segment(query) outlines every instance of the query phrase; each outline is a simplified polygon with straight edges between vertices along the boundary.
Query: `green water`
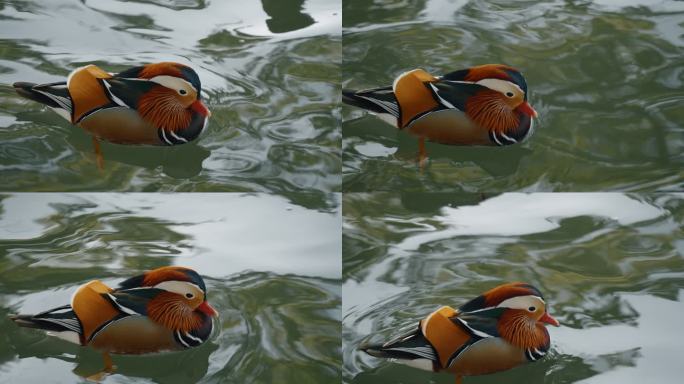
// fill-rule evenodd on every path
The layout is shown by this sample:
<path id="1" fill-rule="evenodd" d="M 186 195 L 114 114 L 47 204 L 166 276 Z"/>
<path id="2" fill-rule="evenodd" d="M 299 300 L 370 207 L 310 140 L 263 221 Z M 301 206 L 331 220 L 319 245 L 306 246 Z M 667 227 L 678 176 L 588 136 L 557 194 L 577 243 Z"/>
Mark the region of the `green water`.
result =
<path id="1" fill-rule="evenodd" d="M 465 383 L 598 383 L 679 382 L 681 349 L 681 318 L 684 314 L 684 240 L 684 195 L 627 195 L 615 193 L 581 194 L 506 194 L 489 197 L 461 196 L 450 194 L 428 194 L 361 193 L 344 195 L 343 284 L 343 377 L 345 383 L 453 383 L 453 376 L 426 372 L 366 356 L 355 349 L 363 340 L 381 341 L 393 336 L 402 327 L 413 324 L 441 305 L 458 306 L 503 282 L 524 281 L 540 288 L 548 304 L 547 310 L 562 323 L 560 328 L 549 327 L 552 345 L 550 353 L 541 361 L 498 374 L 468 378 Z"/>
<path id="2" fill-rule="evenodd" d="M 329 195 L 329 207 L 314 209 L 294 204 L 284 198 L 266 195 L 219 194 L 16 194 L 0 196 L 0 373 L 0 383 L 73 383 L 102 369 L 102 357 L 97 352 L 62 341 L 35 330 L 19 328 L 6 317 L 11 313 L 33 313 L 67 303 L 77 286 L 94 278 L 111 285 L 145 270 L 168 265 L 180 265 L 194 268 L 205 278 L 208 300 L 220 313 L 217 329 L 208 343 L 189 351 L 139 356 L 113 356 L 117 371 L 103 383 L 312 383 L 339 382 L 341 361 L 340 342 L 340 195 Z"/>
<path id="3" fill-rule="evenodd" d="M 423 68 L 436 75 L 483 63 L 505 63 L 520 68 L 528 81 L 530 102 L 540 114 L 535 133 L 526 144 L 501 148 L 467 148 L 433 144 L 426 146 L 431 161 L 421 173 L 416 165 L 417 144 L 414 138 L 357 109 L 347 106 L 343 108 L 343 179 L 345 191 L 433 191 L 498 192 L 515 190 L 530 191 L 645 191 L 664 190 L 681 191 L 684 186 L 684 6 L 681 1 L 663 0 L 622 1 L 618 0 L 577 1 L 472 1 L 450 0 L 386 1 L 345 0 L 343 4 L 343 87 L 355 89 L 391 84 L 395 76 L 409 69 Z"/>
<path id="4" fill-rule="evenodd" d="M 603 384 L 680 382 L 684 305 L 684 193 L 684 145 L 684 2 L 675 0 L 499 1 L 431 0 L 0 0 L 0 383 L 74 383 L 102 369 L 101 354 L 13 324 L 8 314 L 33 313 L 67 303 L 76 287 L 95 278 L 111 285 L 142 271 L 168 265 L 193 267 L 206 279 L 209 301 L 221 314 L 210 342 L 188 351 L 140 356 L 114 356 L 115 371 L 103 383 L 297 383 L 396 384 L 453 383 L 453 376 L 422 371 L 366 356 L 355 350 L 361 342 L 386 340 L 443 304 L 456 307 L 495 285 L 520 279 L 539 287 L 560 327 L 549 329 L 553 347 L 542 361 L 493 375 L 465 378 L 465 383 L 564 383 Z M 111 72 L 159 60 L 191 64 L 202 80 L 203 98 L 213 113 L 207 129 L 196 142 L 176 147 L 139 147 L 103 143 L 105 170 L 97 169 L 90 136 L 46 108 L 17 96 L 11 85 L 14 81 L 50 82 L 63 80 L 73 69 L 91 62 Z M 483 63 L 505 63 L 522 69 L 529 86 L 529 101 L 540 114 L 533 136 L 525 143 L 504 148 L 427 145 L 429 160 L 422 169 L 417 164 L 417 139 L 356 108 L 340 105 L 340 89 L 385 86 L 406 69 L 422 68 L 437 75 Z"/>
<path id="5" fill-rule="evenodd" d="M 251 191 L 281 193 L 304 190 L 322 193 L 339 190 L 341 183 L 340 134 L 338 116 L 333 111 L 338 106 L 341 52 L 339 0 L 218 1 L 182 0 L 169 1 L 39 0 L 0 1 L 0 152 L 1 191 Z M 86 63 L 94 63 L 109 71 L 118 71 L 127 67 L 158 61 L 177 61 L 190 64 L 200 75 L 204 99 L 214 115 L 203 135 L 193 143 L 172 148 L 141 147 L 106 144 L 102 147 L 106 163 L 104 173 L 96 168 L 90 137 L 46 108 L 18 97 L 10 85 L 16 81 L 49 82 L 64 80 L 71 70 Z"/>

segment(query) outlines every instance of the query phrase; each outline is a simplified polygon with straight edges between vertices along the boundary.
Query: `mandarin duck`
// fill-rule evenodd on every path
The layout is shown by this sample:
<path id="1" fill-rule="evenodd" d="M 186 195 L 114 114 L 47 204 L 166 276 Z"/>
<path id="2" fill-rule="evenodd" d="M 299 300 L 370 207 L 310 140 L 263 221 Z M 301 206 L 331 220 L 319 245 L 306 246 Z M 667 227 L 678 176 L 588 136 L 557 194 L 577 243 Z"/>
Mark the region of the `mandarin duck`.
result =
<path id="1" fill-rule="evenodd" d="M 537 113 L 527 101 L 527 84 L 522 74 L 515 68 L 498 64 L 486 64 L 452 72 L 438 78 L 419 68 L 402 74 L 396 78 L 392 86 L 356 91 L 343 89 L 343 101 L 348 104 L 365 109 L 377 114 L 382 120 L 419 137 L 419 154 L 421 161 L 426 157 L 424 143 L 425 139 L 443 144 L 456 145 L 467 145 L 504 146 L 521 142 L 533 133 L 532 119 L 537 117 Z"/>
<path id="2" fill-rule="evenodd" d="M 213 328 L 213 318 L 219 314 L 206 300 L 206 286 L 201 276 L 193 270 L 184 267 L 168 266 L 149 271 L 121 282 L 116 290 L 97 280 L 83 284 L 71 295 L 71 303 L 33 315 L 11 315 L 10 319 L 20 326 L 44 330 L 51 335 L 82 346 L 89 346 L 103 353 L 105 364 L 104 372 L 113 372 L 113 365 L 109 353 L 124 354 L 139 354 L 188 349 L 203 344 L 209 338 Z"/>
<path id="3" fill-rule="evenodd" d="M 456 375 L 456 383 L 461 383 L 462 377 L 487 374 L 510 369 L 519 365 L 541 359 L 550 348 L 550 336 L 544 324 L 559 326 L 559 322 L 546 312 L 546 304 L 539 290 L 529 284 L 521 283 L 509 283 L 494 288 L 471 300 L 456 310 L 448 306 L 443 306 L 430 314 L 418 323 L 411 331 L 383 344 L 364 344 L 359 349 L 374 357 L 390 359 L 413 367 L 436 372 L 448 372 Z"/>
<path id="4" fill-rule="evenodd" d="M 175 145 L 187 143 L 197 138 L 206 126 L 210 112 L 201 99 L 201 84 L 197 73 L 187 65 L 171 62 L 161 62 L 131 68 L 117 74 L 109 73 L 92 64 L 76 69 L 69 74 L 66 82 L 39 84 L 18 81 L 13 85 L 18 94 L 26 98 L 47 105 L 67 120 L 91 133 L 99 167 L 102 168 L 102 157 L 98 139 L 120 144 Z"/>

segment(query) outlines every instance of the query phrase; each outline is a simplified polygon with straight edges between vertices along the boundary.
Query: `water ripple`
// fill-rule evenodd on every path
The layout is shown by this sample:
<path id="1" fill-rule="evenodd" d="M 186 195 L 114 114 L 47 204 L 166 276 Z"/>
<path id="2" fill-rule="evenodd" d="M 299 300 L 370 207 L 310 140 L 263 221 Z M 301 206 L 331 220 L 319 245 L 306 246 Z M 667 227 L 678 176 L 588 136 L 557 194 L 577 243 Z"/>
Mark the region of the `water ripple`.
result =
<path id="1" fill-rule="evenodd" d="M 7 160 L 23 166 L 2 169 L 5 190 L 184 190 L 263 191 L 285 193 L 303 188 L 323 194 L 341 189 L 338 121 L 328 117 L 339 102 L 338 78 L 341 53 L 339 2 L 330 0 L 311 2 L 299 0 L 250 2 L 230 1 L 168 1 L 61 0 L 48 3 L 27 0 L 13 2 L 0 7 L 0 17 L 5 18 L 0 34 L 3 44 L 3 56 L 0 60 L 0 81 L 6 85 L 18 80 L 49 82 L 62 80 L 72 68 L 92 62 L 112 71 L 147 62 L 170 60 L 191 64 L 201 76 L 206 101 L 213 113 L 208 129 L 192 148 L 180 150 L 107 145 L 105 149 L 105 174 L 97 175 L 87 135 L 57 119 L 51 128 L 44 125 L 51 111 L 19 98 L 9 86 L 0 89 L 0 100 L 15 120 L 4 121 L 0 141 L 7 142 L 18 136 L 28 139 L 40 136 L 53 151 L 32 151 L 35 164 L 25 168 L 10 150 L 7 157 L 0 157 L 0 164 Z M 283 164 L 271 161 L 267 155 L 272 146 L 287 146 L 291 143 L 305 145 L 323 159 L 313 168 L 306 157 L 292 157 L 285 160 L 308 162 L 301 164 Z M 230 156 L 223 153 L 230 147 Z"/>
<path id="2" fill-rule="evenodd" d="M 439 74 L 476 64 L 502 62 L 522 68 L 530 88 L 530 100 L 541 116 L 535 135 L 522 147 L 530 152 L 514 154 L 519 148 L 498 149 L 495 155 L 486 148 L 461 148 L 428 143 L 429 165 L 422 171 L 415 166 L 416 143 L 408 134 L 384 129 L 385 125 L 375 118 L 365 117 L 353 108 L 343 107 L 343 154 L 345 191 L 356 192 L 381 190 L 491 192 L 518 190 L 530 191 L 677 190 L 682 184 L 682 132 L 681 99 L 682 70 L 684 66 L 683 9 L 677 1 L 611 2 L 568 3 L 563 1 L 540 2 L 469 2 L 438 0 L 425 0 L 397 9 L 393 1 L 366 2 L 350 0 L 344 2 L 344 46 L 343 83 L 345 88 L 366 88 L 390 83 L 401 72 L 418 67 Z M 357 152 L 357 142 L 398 149 L 399 161 Z M 513 163 L 506 157 L 517 155 Z"/>
<path id="3" fill-rule="evenodd" d="M 505 194 L 489 198 L 470 195 L 408 193 L 345 194 L 343 313 L 343 377 L 347 383 L 366 383 L 394 380 L 410 383 L 454 381 L 447 375 L 433 375 L 368 357 L 355 350 L 364 340 L 380 341 L 396 334 L 402 326 L 412 326 L 425 314 L 444 304 L 456 306 L 497 284 L 508 281 L 529 281 L 544 292 L 551 313 L 560 320 L 562 327 L 550 329 L 553 351 L 541 362 L 500 374 L 469 379 L 474 382 L 575 382 L 620 383 L 626 376 L 675 378 L 677 371 L 661 364 L 664 351 L 675 354 L 681 347 L 670 336 L 675 323 L 668 320 L 681 315 L 684 278 L 681 237 L 684 220 L 684 194 L 640 195 L 608 194 Z M 608 343 L 595 340 L 616 340 Z"/>

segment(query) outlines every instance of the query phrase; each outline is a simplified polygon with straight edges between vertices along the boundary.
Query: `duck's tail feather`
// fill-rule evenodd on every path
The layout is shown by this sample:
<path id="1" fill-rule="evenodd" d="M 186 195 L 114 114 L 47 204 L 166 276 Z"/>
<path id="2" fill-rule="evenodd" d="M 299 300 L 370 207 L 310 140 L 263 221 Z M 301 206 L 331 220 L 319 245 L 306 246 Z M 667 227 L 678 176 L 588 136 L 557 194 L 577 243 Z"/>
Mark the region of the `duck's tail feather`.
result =
<path id="1" fill-rule="evenodd" d="M 389 114 L 396 118 L 398 118 L 400 114 L 400 108 L 391 87 L 380 88 L 357 91 L 345 89 L 342 90 L 342 101 L 347 104 L 368 110 L 380 114 Z"/>
<path id="2" fill-rule="evenodd" d="M 413 330 L 383 344 L 374 344 L 364 343 L 359 346 L 360 350 L 374 357 L 401 360 L 407 360 L 426 359 L 432 361 L 437 361 L 437 356 L 433 348 L 420 331 L 417 326 Z"/>
<path id="3" fill-rule="evenodd" d="M 54 109 L 66 111 L 69 116 L 72 110 L 72 101 L 67 87 L 66 82 L 61 82 L 45 84 L 38 84 L 27 82 L 17 82 L 13 84 L 13 86 L 18 94 L 23 97 L 46 105 Z"/>
<path id="4" fill-rule="evenodd" d="M 21 327 L 34 328 L 54 332 L 61 332 L 70 331 L 78 333 L 82 333 L 82 328 L 79 320 L 74 312 L 69 305 L 59 307 L 34 315 L 10 315 L 9 318 Z"/>

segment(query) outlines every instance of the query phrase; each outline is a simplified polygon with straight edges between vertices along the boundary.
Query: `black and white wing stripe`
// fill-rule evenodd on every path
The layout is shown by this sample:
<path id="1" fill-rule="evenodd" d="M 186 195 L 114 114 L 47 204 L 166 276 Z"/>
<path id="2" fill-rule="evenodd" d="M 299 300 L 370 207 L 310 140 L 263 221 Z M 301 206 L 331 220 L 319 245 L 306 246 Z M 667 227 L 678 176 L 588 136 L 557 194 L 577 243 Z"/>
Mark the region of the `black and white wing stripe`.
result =
<path id="1" fill-rule="evenodd" d="M 417 330 L 413 330 L 412 333 L 395 339 L 388 342 L 383 345 L 383 350 L 386 351 L 402 352 L 419 357 L 434 361 L 439 360 L 434 350 L 432 347 Z"/>
<path id="2" fill-rule="evenodd" d="M 117 297 L 111 294 L 107 294 L 107 296 L 117 309 L 126 314 L 131 315 L 140 315 L 142 314 L 133 309 L 120 302 Z"/>
<path id="3" fill-rule="evenodd" d="M 376 105 L 384 110 L 385 112 L 390 114 L 395 117 L 399 117 L 399 108 L 397 103 L 368 96 L 359 95 L 359 97 L 368 101 Z"/>
<path id="4" fill-rule="evenodd" d="M 213 329 L 213 318 L 204 315 L 202 324 L 199 329 L 194 329 L 189 332 L 185 332 L 180 330 L 175 330 L 173 334 L 176 342 L 186 348 L 190 348 L 199 346 L 209 339 L 210 336 Z"/>
<path id="5" fill-rule="evenodd" d="M 455 321 L 458 321 L 473 337 L 479 338 L 498 337 L 498 333 L 492 334 L 490 330 L 486 330 L 481 328 L 479 329 L 474 326 L 472 326 L 464 319 L 456 316 Z"/>
<path id="6" fill-rule="evenodd" d="M 55 83 L 53 84 L 40 85 L 33 87 L 33 91 L 34 91 L 43 95 L 55 102 L 59 108 L 64 109 L 70 116 L 73 108 L 73 104 L 68 92 L 68 90 L 65 83 Z"/>
<path id="7" fill-rule="evenodd" d="M 200 345 L 205 341 L 200 338 L 193 335 L 187 332 L 183 332 L 177 329 L 174 333 L 174 338 L 178 343 L 182 345 L 186 348 L 190 348 L 195 347 Z"/>
<path id="8" fill-rule="evenodd" d="M 491 130 L 490 132 L 489 130 L 489 139 L 493 142 L 497 144 L 499 146 L 505 146 L 514 144 L 518 142 L 519 141 L 514 138 L 509 136 L 502 132 L 498 132 L 498 134 L 495 130 Z"/>
<path id="9" fill-rule="evenodd" d="M 159 128 L 158 131 L 159 138 L 165 143 L 169 145 L 177 145 L 187 143 L 188 139 L 178 135 L 174 131 L 165 129 L 163 128 Z"/>
<path id="10" fill-rule="evenodd" d="M 466 82 L 441 80 L 429 83 L 428 84 L 429 88 L 437 102 L 445 109 L 456 109 L 465 112 L 467 99 L 485 87 L 472 83 Z"/>
<path id="11" fill-rule="evenodd" d="M 22 325 L 35 328 L 39 328 L 47 331 L 60 332 L 71 331 L 80 335 L 82 332 L 82 326 L 78 318 L 72 309 L 70 305 L 67 305 L 56 308 L 34 315 L 18 315 L 13 317 L 13 320 L 20 322 Z"/>
<path id="12" fill-rule="evenodd" d="M 105 79 L 99 79 L 100 82 L 106 90 L 108 98 L 115 104 L 120 107 L 133 108 L 123 100 L 114 94 L 113 90 L 112 89 L 112 85 Z"/>
<path id="13" fill-rule="evenodd" d="M 61 307 L 35 315 L 34 318 L 49 322 L 63 327 L 71 331 L 78 333 L 82 333 L 82 327 L 79 319 L 69 305 L 66 305 Z"/>
<path id="14" fill-rule="evenodd" d="M 135 288 L 123 290 L 117 290 L 109 293 L 103 294 L 112 304 L 116 308 L 123 314 L 133 316 L 140 315 L 147 316 L 147 305 L 152 298 L 156 297 L 161 291 L 160 289 L 144 287 L 146 288 Z"/>
<path id="15" fill-rule="evenodd" d="M 385 88 L 380 88 L 357 91 L 343 90 L 343 102 L 352 105 L 369 110 L 376 113 L 383 114 L 388 114 L 395 118 L 399 118 L 400 114 L 400 109 L 392 88 L 390 87 L 383 87 Z"/>
<path id="16" fill-rule="evenodd" d="M 534 349 L 526 349 L 525 351 L 525 355 L 528 360 L 533 362 L 542 358 L 546 355 L 547 351 L 545 350 L 540 350 L 536 348 L 532 348 Z"/>
<path id="17" fill-rule="evenodd" d="M 429 83 L 429 86 L 435 98 L 443 108 L 450 109 L 458 109 L 462 111 L 463 109 L 457 107 L 450 102 L 445 99 L 440 95 L 439 90 L 435 85 L 434 83 Z"/>

